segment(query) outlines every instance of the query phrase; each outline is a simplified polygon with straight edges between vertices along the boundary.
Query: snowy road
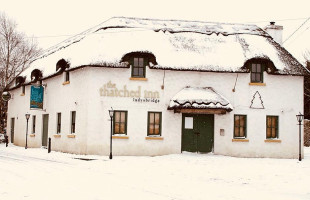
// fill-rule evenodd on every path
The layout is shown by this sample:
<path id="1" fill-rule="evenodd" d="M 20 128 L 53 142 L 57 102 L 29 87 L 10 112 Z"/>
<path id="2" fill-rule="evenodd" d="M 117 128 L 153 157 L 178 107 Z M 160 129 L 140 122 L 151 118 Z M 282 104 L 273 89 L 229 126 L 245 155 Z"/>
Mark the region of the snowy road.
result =
<path id="1" fill-rule="evenodd" d="M 230 200 L 257 199 L 306 200 L 310 200 L 310 148 L 305 148 L 306 156 L 302 163 L 292 159 L 255 159 L 237 158 L 207 154 L 185 154 L 151 157 L 120 157 L 116 156 L 111 160 L 102 156 L 83 156 L 53 152 L 48 154 L 46 149 L 25 149 L 21 147 L 11 146 L 6 148 L 0 144 L 0 200 L 12 200 L 27 199 L 31 200 L 68 199 L 84 199 L 88 200 L 111 199 L 122 199 L 173 200 L 220 199 Z M 75 158 L 94 159 L 89 161 L 81 160 Z"/>

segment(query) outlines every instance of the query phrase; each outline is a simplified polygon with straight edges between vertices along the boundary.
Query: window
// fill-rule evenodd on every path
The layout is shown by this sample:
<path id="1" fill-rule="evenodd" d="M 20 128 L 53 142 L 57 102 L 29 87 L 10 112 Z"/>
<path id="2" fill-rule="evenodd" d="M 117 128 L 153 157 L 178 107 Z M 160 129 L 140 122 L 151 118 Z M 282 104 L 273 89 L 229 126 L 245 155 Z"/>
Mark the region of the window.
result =
<path id="1" fill-rule="evenodd" d="M 263 83 L 263 77 L 264 65 L 259 63 L 252 63 L 251 66 L 251 82 L 254 83 Z"/>
<path id="2" fill-rule="evenodd" d="M 35 134 L 36 124 L 36 117 L 34 114 L 32 117 L 32 134 Z"/>
<path id="3" fill-rule="evenodd" d="M 133 57 L 132 68 L 132 77 L 146 78 L 145 77 L 145 73 L 146 59 L 144 58 L 139 58 L 135 57 L 134 59 Z"/>
<path id="4" fill-rule="evenodd" d="M 64 76 L 65 82 L 69 82 L 70 80 L 70 78 L 69 71 L 66 71 L 65 74 L 65 78 Z"/>
<path id="5" fill-rule="evenodd" d="M 61 132 L 61 113 L 57 113 L 57 134 L 60 134 Z"/>
<path id="6" fill-rule="evenodd" d="M 127 111 L 114 111 L 114 117 L 113 122 L 114 120 L 114 125 L 113 134 L 125 134 L 126 136 L 127 132 Z"/>
<path id="7" fill-rule="evenodd" d="M 76 111 L 72 111 L 71 114 L 71 133 L 74 134 L 75 133 L 76 123 Z"/>
<path id="8" fill-rule="evenodd" d="M 234 115 L 234 138 L 246 138 L 246 115 Z"/>
<path id="9" fill-rule="evenodd" d="M 266 130 L 267 128 L 266 133 L 267 133 L 266 136 L 267 139 L 274 139 L 278 138 L 278 116 L 267 116 L 266 119 Z"/>
<path id="10" fill-rule="evenodd" d="M 161 117 L 162 113 L 160 112 L 148 112 L 148 134 L 146 135 L 151 136 L 161 136 L 161 119 L 162 121 Z"/>
<path id="11" fill-rule="evenodd" d="M 22 88 L 22 94 L 25 94 L 25 85 L 23 85 Z"/>

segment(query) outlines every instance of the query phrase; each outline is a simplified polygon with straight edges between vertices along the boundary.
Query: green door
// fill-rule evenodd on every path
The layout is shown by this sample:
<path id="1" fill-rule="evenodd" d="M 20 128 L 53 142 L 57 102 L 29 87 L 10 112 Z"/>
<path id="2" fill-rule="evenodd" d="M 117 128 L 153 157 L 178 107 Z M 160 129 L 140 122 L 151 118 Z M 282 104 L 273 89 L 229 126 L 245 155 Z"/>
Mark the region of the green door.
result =
<path id="1" fill-rule="evenodd" d="M 196 114 L 183 114 L 182 117 L 182 151 L 197 152 L 211 152 L 213 148 L 214 134 L 214 115 Z"/>
<path id="2" fill-rule="evenodd" d="M 47 146 L 48 134 L 48 125 L 49 115 L 47 114 L 43 114 L 43 125 L 42 140 L 42 146 Z"/>

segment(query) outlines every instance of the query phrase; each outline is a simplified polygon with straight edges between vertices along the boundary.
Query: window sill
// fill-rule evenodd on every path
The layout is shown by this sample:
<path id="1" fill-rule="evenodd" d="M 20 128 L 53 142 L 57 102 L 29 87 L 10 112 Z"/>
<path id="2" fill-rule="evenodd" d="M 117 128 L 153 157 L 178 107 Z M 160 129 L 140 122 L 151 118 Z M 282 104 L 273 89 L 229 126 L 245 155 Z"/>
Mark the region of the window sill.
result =
<path id="1" fill-rule="evenodd" d="M 249 85 L 256 86 L 266 86 L 266 83 L 249 83 Z"/>
<path id="2" fill-rule="evenodd" d="M 129 137 L 127 136 L 112 136 L 112 139 L 129 139 Z"/>
<path id="3" fill-rule="evenodd" d="M 69 138 L 75 138 L 77 136 L 74 134 L 70 134 L 66 136 Z"/>
<path id="4" fill-rule="evenodd" d="M 59 134 L 54 134 L 54 136 L 53 134 L 54 138 L 60 138 L 62 136 Z"/>
<path id="5" fill-rule="evenodd" d="M 165 138 L 161 137 L 156 137 L 148 136 L 144 138 L 147 140 L 162 140 Z"/>
<path id="6" fill-rule="evenodd" d="M 63 82 L 63 86 L 64 85 L 70 84 L 70 81 L 65 81 L 67 82 Z"/>
<path id="7" fill-rule="evenodd" d="M 266 139 L 265 142 L 268 143 L 281 143 L 281 140 L 277 139 Z"/>
<path id="8" fill-rule="evenodd" d="M 249 139 L 232 139 L 232 142 L 249 142 Z"/>
<path id="9" fill-rule="evenodd" d="M 35 134 L 31 134 L 28 136 L 32 137 L 35 137 Z"/>
<path id="10" fill-rule="evenodd" d="M 21 93 L 20 96 L 25 96 L 25 94 L 23 93 Z"/>
<path id="11" fill-rule="evenodd" d="M 130 80 L 145 81 L 149 80 L 146 78 L 140 78 L 130 77 Z"/>

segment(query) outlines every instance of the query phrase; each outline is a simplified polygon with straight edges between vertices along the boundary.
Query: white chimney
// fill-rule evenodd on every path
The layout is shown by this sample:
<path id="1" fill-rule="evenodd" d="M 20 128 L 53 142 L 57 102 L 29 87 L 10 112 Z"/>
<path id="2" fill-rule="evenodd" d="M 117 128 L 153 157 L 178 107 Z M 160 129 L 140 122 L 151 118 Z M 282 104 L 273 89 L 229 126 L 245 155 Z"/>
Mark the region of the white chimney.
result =
<path id="1" fill-rule="evenodd" d="M 264 29 L 273 39 L 275 41 L 281 45 L 282 45 L 282 38 L 283 26 L 275 25 L 275 22 L 270 22 L 270 25 L 267 25 Z"/>

